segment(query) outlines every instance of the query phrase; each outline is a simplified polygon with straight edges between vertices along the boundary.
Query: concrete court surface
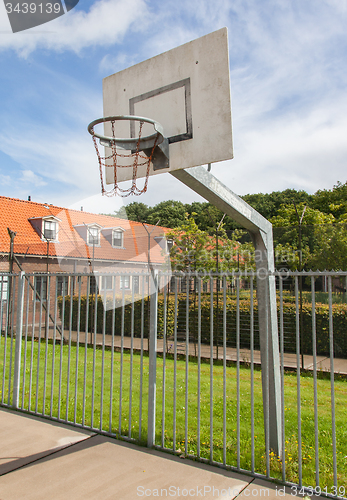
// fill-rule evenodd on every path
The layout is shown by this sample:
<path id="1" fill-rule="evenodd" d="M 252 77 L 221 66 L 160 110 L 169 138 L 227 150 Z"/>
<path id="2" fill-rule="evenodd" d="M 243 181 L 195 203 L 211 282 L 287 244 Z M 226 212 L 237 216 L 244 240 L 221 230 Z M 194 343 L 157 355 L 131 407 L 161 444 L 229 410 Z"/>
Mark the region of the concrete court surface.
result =
<path id="1" fill-rule="evenodd" d="M 2 408 L 0 408 L 0 500 L 54 500 L 105 499 L 180 498 L 231 499 L 236 497 L 269 499 L 292 498 L 290 490 L 267 482 L 177 457 L 161 452 L 140 447 L 57 423 Z"/>

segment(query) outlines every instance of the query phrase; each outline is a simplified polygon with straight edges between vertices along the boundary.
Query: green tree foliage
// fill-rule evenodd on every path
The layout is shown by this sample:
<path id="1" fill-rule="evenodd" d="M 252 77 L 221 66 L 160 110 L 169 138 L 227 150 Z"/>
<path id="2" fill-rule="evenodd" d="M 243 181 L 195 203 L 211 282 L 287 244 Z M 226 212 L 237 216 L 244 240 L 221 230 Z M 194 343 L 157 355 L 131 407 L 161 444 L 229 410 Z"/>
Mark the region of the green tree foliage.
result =
<path id="1" fill-rule="evenodd" d="M 318 233 L 317 238 L 319 238 L 319 244 L 314 249 L 310 258 L 310 267 L 313 269 L 318 269 L 322 270 L 326 269 L 331 270 L 347 270 L 347 225 L 342 223 L 338 223 L 336 224 L 323 226 L 321 227 L 315 228 L 315 232 Z"/>
<path id="2" fill-rule="evenodd" d="M 334 224 L 335 220 L 334 216 L 309 207 L 304 210 L 304 203 L 297 205 L 297 211 L 300 218 L 304 212 L 302 220 L 302 242 L 301 246 L 302 252 L 302 263 L 304 269 L 333 269 L 338 265 L 339 267 L 343 266 L 340 249 L 343 245 L 345 231 Z M 299 261 L 299 230 L 298 217 L 293 204 L 289 205 L 282 205 L 278 211 L 278 215 L 270 219 L 274 227 L 275 254 L 278 266 L 284 264 L 293 269 L 297 269 Z M 335 260 L 329 257 L 335 255 Z"/>
<path id="3" fill-rule="evenodd" d="M 156 224 L 159 219 L 160 221 L 160 225 L 166 227 L 172 228 L 177 227 L 181 224 L 185 217 L 186 210 L 185 206 L 182 202 L 178 201 L 168 200 L 159 203 L 153 207 L 149 209 L 146 222 L 152 224 Z"/>
<path id="4" fill-rule="evenodd" d="M 209 242 L 209 237 L 206 232 L 199 229 L 193 217 L 186 213 L 182 224 L 177 228 L 173 229 L 167 233 L 167 238 L 173 240 L 174 244 L 171 249 L 170 254 L 171 268 L 176 271 L 193 272 L 209 271 L 213 264 L 208 248 Z"/>
<path id="5" fill-rule="evenodd" d="M 339 182 L 330 190 L 320 190 L 316 192 L 313 198 L 312 203 L 312 207 L 318 209 L 323 212 L 327 214 L 332 213 L 337 220 L 342 221 L 347 221 L 347 182 L 343 184 Z"/>
<path id="6" fill-rule="evenodd" d="M 302 190 L 298 191 L 294 189 L 287 189 L 283 191 L 277 191 L 267 194 L 260 193 L 258 194 L 249 194 L 242 197 L 244 200 L 268 220 L 277 215 L 282 205 L 289 205 L 293 203 L 299 204 L 310 205 L 312 200 L 313 196 Z"/>
<path id="7" fill-rule="evenodd" d="M 213 272 L 217 271 L 222 272 L 243 269 L 254 269 L 254 254 L 252 245 L 248 243 L 241 244 L 239 240 L 242 238 L 244 232 L 239 230 L 235 230 L 230 238 L 227 234 L 222 224 L 219 229 L 217 234 L 212 235 L 207 232 L 200 229 L 194 220 L 195 213 L 191 214 L 186 213 L 184 222 L 177 228 L 172 229 L 167 235 L 167 238 L 173 240 L 174 244 L 170 252 L 171 268 L 176 271 L 195 272 Z M 216 240 L 218 237 L 218 246 Z"/>
<path id="8" fill-rule="evenodd" d="M 144 222 L 150 223 L 147 219 L 149 215 L 151 210 L 146 204 L 139 202 L 133 202 L 125 206 L 121 207 L 121 209 L 113 214 L 114 216 L 130 220 L 136 221 L 140 218 Z"/>
<path id="9" fill-rule="evenodd" d="M 277 267 L 284 265 L 296 270 L 299 264 L 298 243 L 298 221 L 293 202 L 295 202 L 299 214 L 306 208 L 302 224 L 302 260 L 304 268 L 321 269 L 347 269 L 345 254 L 347 218 L 347 182 L 343 184 L 339 182 L 330 190 L 320 190 L 311 195 L 302 190 L 288 189 L 265 194 L 249 194 L 242 197 L 248 204 L 273 223 L 276 261 Z M 187 225 L 187 213 L 190 225 L 194 221 L 196 228 L 204 233 L 210 247 L 215 247 L 215 230 L 223 216 L 222 212 L 208 202 L 194 202 L 187 204 L 178 201 L 168 200 L 151 207 L 143 203 L 132 202 L 113 215 L 136 221 L 140 219 L 143 223 L 155 224 L 160 220 L 160 225 L 180 231 Z M 223 220 L 220 238 L 225 242 L 219 247 L 220 255 L 225 254 L 225 259 L 221 256 L 221 270 L 225 267 L 234 268 L 236 261 L 243 266 L 253 266 L 252 257 L 246 257 L 253 249 L 248 234 L 227 215 Z M 240 259 L 241 249 L 244 255 Z"/>

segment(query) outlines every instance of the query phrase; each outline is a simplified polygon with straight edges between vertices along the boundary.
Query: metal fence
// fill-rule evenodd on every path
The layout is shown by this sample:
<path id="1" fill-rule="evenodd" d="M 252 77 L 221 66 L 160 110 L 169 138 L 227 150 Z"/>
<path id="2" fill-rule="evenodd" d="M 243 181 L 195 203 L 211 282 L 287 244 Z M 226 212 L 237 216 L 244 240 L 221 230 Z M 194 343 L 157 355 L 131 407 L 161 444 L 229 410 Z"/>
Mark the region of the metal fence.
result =
<path id="1" fill-rule="evenodd" d="M 140 274 L 0 274 L 0 313 L 1 405 L 159 449 L 258 477 L 270 478 L 293 487 L 296 493 L 346 497 L 347 463 L 347 371 L 346 272 L 306 273 L 275 273 L 278 326 L 279 354 L 281 442 L 277 449 L 271 449 L 269 438 L 269 416 L 271 401 L 262 389 L 272 383 L 266 369 L 268 353 L 260 350 L 257 291 L 260 278 L 253 274 L 190 275 Z"/>

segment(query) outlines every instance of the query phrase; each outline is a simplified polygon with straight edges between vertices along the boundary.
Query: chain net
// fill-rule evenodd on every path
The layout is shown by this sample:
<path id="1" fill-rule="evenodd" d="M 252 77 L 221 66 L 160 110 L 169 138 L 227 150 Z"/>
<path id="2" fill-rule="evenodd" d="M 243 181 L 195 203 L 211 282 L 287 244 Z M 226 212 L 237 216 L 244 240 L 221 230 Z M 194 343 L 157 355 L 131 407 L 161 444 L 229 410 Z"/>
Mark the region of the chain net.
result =
<path id="1" fill-rule="evenodd" d="M 97 155 L 99 164 L 100 177 L 102 194 L 108 196 L 113 196 L 118 195 L 122 197 L 126 197 L 132 194 L 138 196 L 147 191 L 149 173 L 150 169 L 150 165 L 159 137 L 159 133 L 158 133 L 151 151 L 150 155 L 148 156 L 140 150 L 140 143 L 144 122 L 140 122 L 139 129 L 138 138 L 135 151 L 127 153 L 123 152 L 120 152 L 120 148 L 117 148 L 115 142 L 107 149 L 111 150 L 110 155 L 102 156 L 99 150 L 98 141 L 93 129 L 92 138 Z M 118 174 L 119 170 L 125 168 L 132 168 L 132 178 L 130 187 L 124 189 L 119 186 L 118 181 Z M 106 167 L 113 167 L 114 177 L 113 181 L 114 185 L 111 190 L 105 190 L 104 173 Z M 137 187 L 137 180 L 138 168 L 146 165 L 146 174 L 144 183 L 142 188 Z M 111 120 L 112 137 L 116 139 L 115 130 L 115 120 Z M 119 163 L 119 158 L 127 158 L 130 160 L 126 166 Z"/>

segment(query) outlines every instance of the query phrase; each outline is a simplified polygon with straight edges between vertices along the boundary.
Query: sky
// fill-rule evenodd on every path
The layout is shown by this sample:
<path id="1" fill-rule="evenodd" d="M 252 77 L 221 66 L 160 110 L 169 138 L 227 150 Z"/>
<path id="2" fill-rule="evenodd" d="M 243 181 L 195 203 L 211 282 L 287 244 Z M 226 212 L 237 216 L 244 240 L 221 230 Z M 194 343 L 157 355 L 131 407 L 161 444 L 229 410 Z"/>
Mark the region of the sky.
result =
<path id="1" fill-rule="evenodd" d="M 0 2 L 0 195 L 25 199 L 30 196 L 33 201 L 104 213 L 109 213 L 134 200 L 151 205 L 170 199 L 186 202 L 204 200 L 168 173 L 150 178 L 148 190 L 144 195 L 125 198 L 101 197 L 98 164 L 91 138 L 87 131 L 88 122 L 103 116 L 102 95 L 102 78 L 225 26 L 228 30 L 229 42 L 234 160 L 212 164 L 212 173 L 236 194 L 263 193 L 292 188 L 313 193 L 320 189 L 331 189 L 338 181 L 346 183 L 347 131 L 347 67 L 347 0 L 198 0 L 80 0 L 77 6 L 64 15 L 46 24 L 12 34 L 4 3 Z"/>

